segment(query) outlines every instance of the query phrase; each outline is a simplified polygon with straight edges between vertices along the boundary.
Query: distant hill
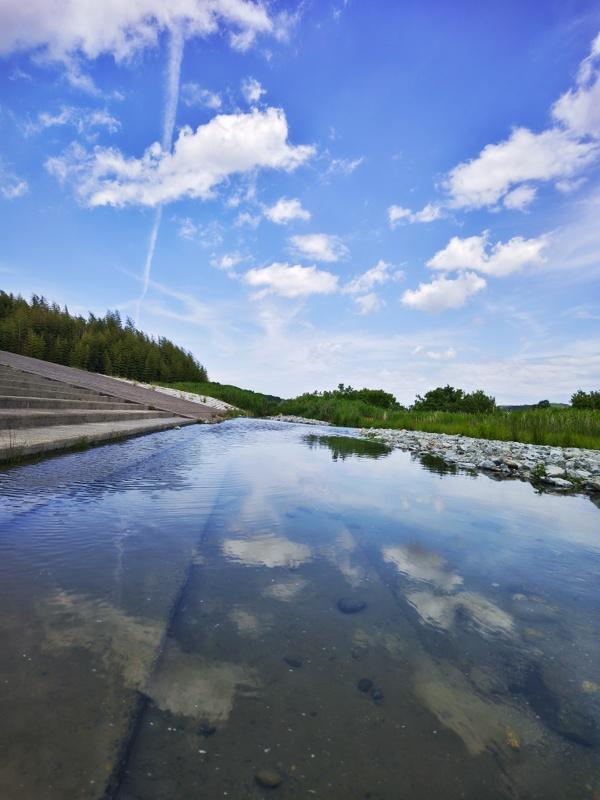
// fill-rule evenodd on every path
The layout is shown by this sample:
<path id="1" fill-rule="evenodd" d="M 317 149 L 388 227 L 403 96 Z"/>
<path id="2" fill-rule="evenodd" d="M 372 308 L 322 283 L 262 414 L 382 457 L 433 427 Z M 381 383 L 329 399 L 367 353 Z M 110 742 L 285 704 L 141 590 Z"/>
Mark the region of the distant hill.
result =
<path id="1" fill-rule="evenodd" d="M 88 318 L 71 315 L 66 307 L 62 309 L 56 304 L 51 304 L 43 297 L 33 296 L 30 302 L 22 298 L 0 290 L 0 349 L 94 372 L 148 382 L 207 381 L 206 369 L 188 352 L 162 337 L 155 339 L 136 329 L 130 318 L 123 322 L 118 312 L 109 312 L 103 317 L 97 317 L 90 313 Z"/>
<path id="2" fill-rule="evenodd" d="M 509 411 L 522 411 L 536 409 L 540 408 L 539 404 L 524 404 L 522 405 L 501 405 L 497 407 L 501 409 Z M 570 404 L 564 403 L 551 403 L 545 408 L 571 408 Z"/>

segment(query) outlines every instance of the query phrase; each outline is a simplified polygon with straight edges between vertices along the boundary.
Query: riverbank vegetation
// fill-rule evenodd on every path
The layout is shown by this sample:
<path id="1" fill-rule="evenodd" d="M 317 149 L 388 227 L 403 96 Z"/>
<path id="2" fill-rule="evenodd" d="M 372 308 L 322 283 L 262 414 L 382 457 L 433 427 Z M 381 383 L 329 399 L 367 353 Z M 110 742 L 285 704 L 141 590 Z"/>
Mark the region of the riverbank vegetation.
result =
<path id="1" fill-rule="evenodd" d="M 205 369 L 191 354 L 164 338 L 155 339 L 136 329 L 131 320 L 122 321 L 118 312 L 108 312 L 104 317 L 72 315 L 68 310 L 34 295 L 29 303 L 21 297 L 0 291 L 0 349 L 105 374 L 151 383 L 157 383 L 223 400 L 256 417 L 290 415 L 322 420 L 341 427 L 403 429 L 527 443 L 600 449 L 600 391 L 575 391 L 568 406 L 542 400 L 534 406 L 498 407 L 494 398 L 479 390 L 471 393 L 449 386 L 435 388 L 416 398 L 410 408 L 403 407 L 391 393 L 378 389 L 358 389 L 342 384 L 330 391 L 307 393 L 287 399 L 209 381 Z"/>
<path id="2" fill-rule="evenodd" d="M 496 406 L 495 400 L 481 391 L 467 393 L 448 387 L 441 387 L 418 397 L 411 408 L 402 407 L 392 395 L 381 390 L 357 390 L 341 385 L 336 390 L 303 394 L 293 399 L 283 399 L 217 383 L 172 383 L 177 388 L 222 399 L 255 416 L 293 415 L 326 421 L 338 426 L 347 427 L 404 429 L 436 433 L 458 434 L 472 437 L 546 445 L 600 449 L 600 409 L 583 406 L 562 406 L 543 402 L 533 406 L 511 410 Z M 447 406 L 441 401 L 445 397 Z"/>
<path id="3" fill-rule="evenodd" d="M 130 318 L 123 322 L 118 312 L 109 312 L 103 317 L 97 317 L 90 313 L 87 318 L 71 314 L 66 307 L 62 309 L 56 304 L 51 304 L 43 297 L 33 296 L 30 303 L 21 297 L 0 291 L 0 349 L 94 372 L 150 382 L 183 380 L 205 381 L 207 377 L 205 370 L 192 355 L 165 338 L 154 339 L 136 329 Z"/>

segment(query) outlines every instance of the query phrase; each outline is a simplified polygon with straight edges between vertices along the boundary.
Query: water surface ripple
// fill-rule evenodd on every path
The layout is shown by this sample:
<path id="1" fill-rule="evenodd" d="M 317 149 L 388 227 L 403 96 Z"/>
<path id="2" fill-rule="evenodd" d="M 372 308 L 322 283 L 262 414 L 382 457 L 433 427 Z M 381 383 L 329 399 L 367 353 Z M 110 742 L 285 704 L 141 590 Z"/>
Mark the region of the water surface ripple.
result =
<path id="1" fill-rule="evenodd" d="M 237 419 L 220 425 L 186 427 L 0 472 L 0 797 L 10 800 L 217 798 L 308 797 L 389 800 L 453 799 L 598 800 L 600 790 L 600 512 L 585 498 L 538 495 L 529 484 L 447 473 L 402 453 L 351 438 L 349 431 Z M 269 769 L 282 783 L 265 789 L 255 777 Z"/>

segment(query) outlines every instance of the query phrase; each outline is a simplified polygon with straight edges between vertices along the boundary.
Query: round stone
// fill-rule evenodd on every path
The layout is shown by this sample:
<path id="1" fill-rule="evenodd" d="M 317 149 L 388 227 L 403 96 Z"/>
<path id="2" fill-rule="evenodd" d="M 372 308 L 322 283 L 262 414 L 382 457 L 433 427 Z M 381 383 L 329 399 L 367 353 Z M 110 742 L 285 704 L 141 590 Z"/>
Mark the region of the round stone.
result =
<path id="1" fill-rule="evenodd" d="M 337 603 L 337 607 L 342 613 L 349 614 L 357 613 L 365 609 L 367 605 L 365 601 L 350 597 L 341 597 Z"/>
<path id="2" fill-rule="evenodd" d="M 255 774 L 255 778 L 258 784 L 264 787 L 271 788 L 276 788 L 282 783 L 283 779 L 281 775 L 277 771 L 270 769 L 260 769 Z"/>
<path id="3" fill-rule="evenodd" d="M 371 696 L 374 702 L 378 704 L 382 702 L 384 698 L 384 695 L 382 690 L 378 688 L 373 688 L 371 692 Z"/>

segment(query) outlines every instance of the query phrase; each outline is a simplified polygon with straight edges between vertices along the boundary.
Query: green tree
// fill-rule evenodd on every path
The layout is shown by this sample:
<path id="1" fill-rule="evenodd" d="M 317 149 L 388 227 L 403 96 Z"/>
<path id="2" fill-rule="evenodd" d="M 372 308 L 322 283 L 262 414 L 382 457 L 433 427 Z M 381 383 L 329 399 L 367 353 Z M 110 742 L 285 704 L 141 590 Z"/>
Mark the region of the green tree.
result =
<path id="1" fill-rule="evenodd" d="M 482 390 L 477 390 L 471 393 L 466 393 L 461 389 L 448 385 L 428 391 L 423 397 L 418 394 L 412 408 L 416 411 L 440 411 L 474 413 L 492 413 L 496 407 L 496 402 L 494 398 L 488 395 Z"/>
<path id="2" fill-rule="evenodd" d="M 0 291 L 0 348 L 5 350 L 97 372 L 117 375 L 138 380 L 189 381 L 207 381 L 207 371 L 191 354 L 164 338 L 156 340 L 137 330 L 132 320 L 128 318 L 124 325 L 118 311 L 110 311 L 102 318 L 89 313 L 88 318 L 71 315 L 66 307 L 62 309 L 56 304 L 51 304 L 42 296 L 34 295 L 29 303 L 21 297 Z"/>
<path id="3" fill-rule="evenodd" d="M 571 404 L 573 408 L 584 409 L 600 409 L 600 391 L 591 391 L 586 393 L 582 390 L 579 390 L 573 394 L 571 398 Z"/>

